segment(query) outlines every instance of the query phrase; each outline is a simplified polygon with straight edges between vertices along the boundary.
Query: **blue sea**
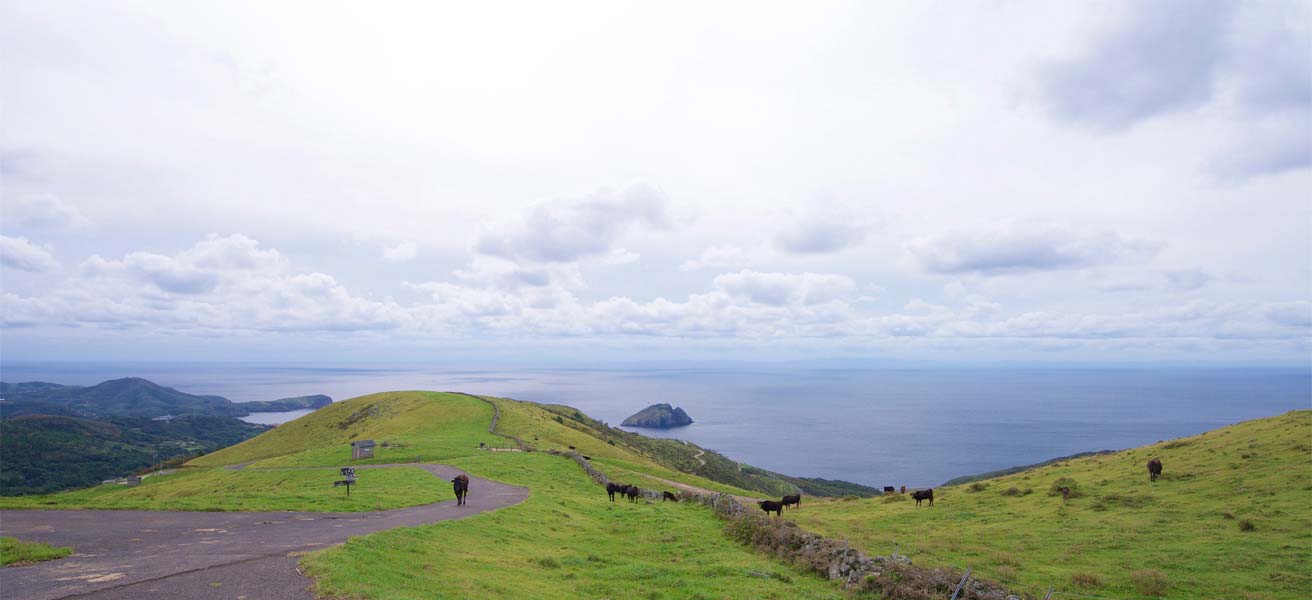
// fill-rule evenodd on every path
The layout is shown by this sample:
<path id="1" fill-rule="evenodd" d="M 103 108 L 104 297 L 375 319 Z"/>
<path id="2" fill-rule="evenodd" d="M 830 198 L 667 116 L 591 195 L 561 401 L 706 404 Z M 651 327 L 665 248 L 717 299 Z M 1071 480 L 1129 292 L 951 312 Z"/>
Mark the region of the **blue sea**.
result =
<path id="1" fill-rule="evenodd" d="M 9 382 L 36 380 L 86 385 L 117 377 L 143 377 L 190 393 L 223 395 L 237 402 L 324 393 L 338 400 L 381 391 L 414 389 L 460 391 L 572 406 L 613 425 L 651 403 L 667 402 L 685 409 L 696 423 L 672 430 L 636 430 L 648 435 L 685 439 L 747 463 L 791 475 L 848 480 L 874 486 L 933 486 L 954 477 L 1017 466 L 1084 451 L 1125 448 L 1198 433 L 1237 422 L 1312 407 L 1312 370 L 1283 368 L 1074 369 L 1042 368 L 883 368 L 752 367 L 641 369 L 447 369 L 431 366 L 334 366 L 234 364 L 2 363 L 0 377 Z M 275 424 L 305 412 L 253 414 L 251 420 Z"/>

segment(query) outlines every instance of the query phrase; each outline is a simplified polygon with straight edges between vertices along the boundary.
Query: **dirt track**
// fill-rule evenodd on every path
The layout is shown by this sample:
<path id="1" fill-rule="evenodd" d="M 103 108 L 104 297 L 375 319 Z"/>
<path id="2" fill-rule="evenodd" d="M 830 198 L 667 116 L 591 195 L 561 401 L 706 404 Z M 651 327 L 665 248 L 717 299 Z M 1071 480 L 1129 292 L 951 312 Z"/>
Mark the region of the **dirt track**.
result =
<path id="1" fill-rule="evenodd" d="M 123 599 L 154 598 L 252 600 L 311 600 L 310 580 L 298 574 L 296 555 L 343 542 L 349 537 L 398 527 L 415 526 L 468 516 L 516 504 L 528 497 L 528 489 L 471 477 L 469 504 L 458 508 L 454 499 L 417 507 L 364 513 L 120 511 L 102 510 L 0 511 L 0 535 L 75 548 L 74 556 L 31 566 L 0 568 L 0 599 L 46 600 L 66 598 Z M 462 471 L 445 465 L 413 464 L 447 480 Z"/>

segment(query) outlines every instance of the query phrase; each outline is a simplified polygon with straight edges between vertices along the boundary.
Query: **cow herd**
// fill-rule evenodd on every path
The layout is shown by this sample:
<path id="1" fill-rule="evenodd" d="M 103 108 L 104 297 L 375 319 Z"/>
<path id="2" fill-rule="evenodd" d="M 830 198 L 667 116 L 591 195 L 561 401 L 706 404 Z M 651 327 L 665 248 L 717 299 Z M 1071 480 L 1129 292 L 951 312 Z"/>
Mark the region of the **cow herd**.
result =
<path id="1" fill-rule="evenodd" d="M 757 502 L 759 508 L 768 514 L 773 513 L 777 516 L 782 516 L 782 511 L 793 506 L 800 507 L 801 494 L 786 495 L 779 500 L 764 500 Z M 617 493 L 633 502 L 642 494 L 642 490 L 634 485 L 607 483 L 606 488 L 610 501 L 614 502 Z M 934 507 L 934 489 L 929 488 L 911 491 L 911 497 L 919 508 L 924 501 L 928 501 L 928 507 Z M 1154 457 L 1147 464 L 1151 481 L 1156 481 L 1162 472 L 1162 462 Z M 905 494 L 907 490 L 906 486 L 901 486 L 899 493 L 894 486 L 883 486 L 884 494 L 900 493 Z M 669 491 L 662 491 L 662 500 L 679 502 L 678 496 Z M 1072 492 L 1068 487 L 1058 488 L 1063 500 L 1067 500 Z M 457 482 L 457 495 L 460 496 L 461 491 Z M 464 485 L 467 489 L 467 479 Z"/>

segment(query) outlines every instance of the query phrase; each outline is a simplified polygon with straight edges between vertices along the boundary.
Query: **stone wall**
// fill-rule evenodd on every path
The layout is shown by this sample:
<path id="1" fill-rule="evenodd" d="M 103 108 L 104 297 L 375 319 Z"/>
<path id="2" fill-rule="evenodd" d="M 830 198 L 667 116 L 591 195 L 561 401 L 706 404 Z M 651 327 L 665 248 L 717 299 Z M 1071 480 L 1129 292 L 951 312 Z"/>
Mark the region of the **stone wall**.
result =
<path id="1" fill-rule="evenodd" d="M 962 573 L 949 569 L 933 569 L 914 566 L 910 558 L 898 554 L 870 557 L 844 542 L 831 539 L 801 529 L 793 522 L 760 514 L 755 507 L 748 508 L 731 495 L 722 493 L 697 493 L 683 491 L 679 493 L 680 501 L 700 503 L 710 508 L 715 515 L 726 522 L 726 533 L 736 540 L 783 560 L 814 571 L 831 580 L 840 581 L 848 590 L 877 592 L 891 600 L 941 600 L 949 597 L 961 579 Z M 992 583 L 972 580 L 967 583 L 958 598 L 962 600 L 1020 600 L 1021 596 L 1015 595 L 1005 588 Z M 610 479 L 577 452 L 560 453 L 575 461 L 598 485 L 605 486 Z M 643 496 L 650 500 L 660 500 L 660 491 L 643 490 Z"/>

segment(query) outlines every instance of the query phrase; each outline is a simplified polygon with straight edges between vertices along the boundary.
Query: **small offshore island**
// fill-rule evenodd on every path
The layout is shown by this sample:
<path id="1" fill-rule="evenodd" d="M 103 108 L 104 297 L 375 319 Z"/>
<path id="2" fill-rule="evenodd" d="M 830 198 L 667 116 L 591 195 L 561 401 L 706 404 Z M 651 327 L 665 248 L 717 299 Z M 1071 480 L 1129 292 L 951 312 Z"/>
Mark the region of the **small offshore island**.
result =
<path id="1" fill-rule="evenodd" d="M 621 426 L 664 429 L 685 426 L 694 422 L 682 408 L 673 407 L 666 403 L 654 404 L 623 420 Z"/>

